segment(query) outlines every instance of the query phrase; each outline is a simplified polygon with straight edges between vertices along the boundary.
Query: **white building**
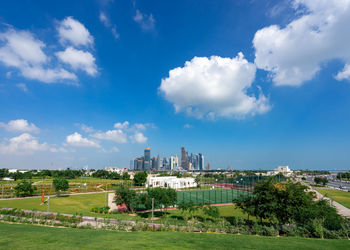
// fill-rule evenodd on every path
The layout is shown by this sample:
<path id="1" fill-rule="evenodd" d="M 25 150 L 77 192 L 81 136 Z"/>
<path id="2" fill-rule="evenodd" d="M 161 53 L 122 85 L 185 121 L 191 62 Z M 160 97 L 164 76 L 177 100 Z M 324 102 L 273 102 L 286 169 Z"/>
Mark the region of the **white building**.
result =
<path id="1" fill-rule="evenodd" d="M 147 177 L 146 187 L 158 187 L 167 188 L 169 187 L 175 189 L 197 187 L 197 183 L 196 183 L 194 178 L 190 177 L 181 178 L 177 178 L 176 176 L 153 177 L 148 176 L 150 177 Z"/>
<path id="2" fill-rule="evenodd" d="M 270 176 L 271 175 L 276 175 L 281 173 L 285 176 L 288 177 L 292 175 L 293 173 L 293 171 L 289 169 L 289 166 L 278 166 L 274 171 L 268 172 Z"/>
<path id="3" fill-rule="evenodd" d="M 128 169 L 127 168 L 123 168 L 109 167 L 105 167 L 104 170 L 106 170 L 106 171 L 115 173 L 122 174 L 125 172 L 128 172 Z"/>

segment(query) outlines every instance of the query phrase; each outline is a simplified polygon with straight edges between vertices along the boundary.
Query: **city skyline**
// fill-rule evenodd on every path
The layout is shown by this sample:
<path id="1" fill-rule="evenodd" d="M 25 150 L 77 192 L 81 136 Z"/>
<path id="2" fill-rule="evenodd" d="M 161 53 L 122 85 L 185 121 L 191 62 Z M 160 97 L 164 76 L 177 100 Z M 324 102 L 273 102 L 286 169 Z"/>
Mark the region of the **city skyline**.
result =
<path id="1" fill-rule="evenodd" d="M 203 170 L 210 170 L 210 164 L 208 163 L 206 167 L 204 164 L 204 155 L 201 153 L 195 154 L 191 153 L 189 154 L 185 149 L 185 147 L 181 147 L 180 152 L 180 161 L 178 155 L 162 156 L 156 153 L 156 155 L 152 157 L 151 151 L 151 147 L 146 147 L 142 156 L 133 158 L 130 163 L 130 169 L 137 171 L 145 171 L 149 172 L 156 171 L 174 171 Z"/>
<path id="2" fill-rule="evenodd" d="M 0 168 L 32 169 L 101 168 L 107 166 L 130 167 L 130 160 L 141 153 L 148 145 L 161 156 L 172 156 L 177 151 L 181 167 L 181 146 L 201 152 L 212 169 L 220 168 L 268 170 L 286 164 L 292 169 L 312 169 L 345 170 L 350 168 L 349 150 L 350 146 L 350 33 L 347 28 L 350 14 L 350 1 L 313 1 L 309 0 L 255 1 L 233 1 L 223 0 L 221 4 L 211 0 L 130 1 L 110 0 L 82 1 L 23 1 L 3 0 L 0 9 Z M 152 168 L 150 156 L 147 167 Z"/>

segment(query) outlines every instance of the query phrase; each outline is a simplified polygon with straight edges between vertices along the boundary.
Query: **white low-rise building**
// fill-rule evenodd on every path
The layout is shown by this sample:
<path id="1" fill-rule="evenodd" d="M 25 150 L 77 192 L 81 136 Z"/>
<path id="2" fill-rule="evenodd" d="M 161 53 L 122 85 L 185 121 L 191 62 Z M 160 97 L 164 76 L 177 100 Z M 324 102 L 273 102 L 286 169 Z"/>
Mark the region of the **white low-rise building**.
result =
<path id="1" fill-rule="evenodd" d="M 154 177 L 153 177 L 148 176 L 150 177 L 147 177 L 146 187 L 157 187 L 178 189 L 183 188 L 197 187 L 197 183 L 196 183 L 194 178 L 190 177 L 178 178 L 175 176 Z"/>
<path id="2" fill-rule="evenodd" d="M 281 173 L 282 174 L 287 177 L 291 176 L 293 173 L 293 172 L 290 168 L 289 170 L 289 166 L 279 166 L 273 171 L 267 173 L 270 175 L 276 175 Z"/>

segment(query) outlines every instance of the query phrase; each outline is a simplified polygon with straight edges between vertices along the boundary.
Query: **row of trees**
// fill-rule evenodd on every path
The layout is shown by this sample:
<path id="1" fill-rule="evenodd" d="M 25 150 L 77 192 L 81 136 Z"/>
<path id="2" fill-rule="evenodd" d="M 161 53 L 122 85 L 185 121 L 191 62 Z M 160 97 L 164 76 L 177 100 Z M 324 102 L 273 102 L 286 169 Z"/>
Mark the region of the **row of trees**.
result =
<path id="1" fill-rule="evenodd" d="M 328 202 L 324 200 L 314 201 L 313 198 L 314 193 L 306 192 L 307 187 L 297 183 L 295 184 L 291 182 L 277 183 L 272 178 L 256 185 L 254 189 L 253 195 L 249 196 L 241 197 L 235 201 L 237 206 L 250 216 L 254 216 L 260 219 L 260 223 L 263 220 L 267 220 L 274 223 L 284 224 L 293 223 L 304 225 L 318 223 L 329 230 L 339 230 L 342 226 L 343 220 L 337 213 L 336 209 L 328 204 Z"/>
<path id="2" fill-rule="evenodd" d="M 345 179 L 349 180 L 350 178 L 350 172 L 339 172 L 337 175 L 337 179 Z"/>
<path id="3" fill-rule="evenodd" d="M 68 168 L 69 169 L 63 170 L 43 170 L 39 171 L 35 170 L 31 170 L 24 172 L 17 171 L 12 173 L 9 172 L 8 169 L 2 168 L 4 169 L 0 169 L 0 178 L 8 177 L 14 179 L 14 180 L 23 179 L 31 179 L 34 177 L 40 177 L 38 178 L 45 177 L 59 178 L 74 179 L 84 175 L 85 174 L 85 170 L 72 170 Z"/>
<path id="4" fill-rule="evenodd" d="M 118 205 L 122 205 L 125 204 L 129 212 L 133 212 L 142 207 L 142 209 L 152 209 L 152 197 L 154 200 L 154 208 L 162 208 L 166 209 L 171 206 L 175 205 L 177 200 L 177 194 L 175 190 L 170 188 L 164 189 L 166 188 L 157 188 L 147 189 L 146 193 L 142 193 L 138 194 L 135 190 L 133 190 L 126 186 L 122 185 L 117 188 L 114 202 Z"/>
<path id="5" fill-rule="evenodd" d="M 107 170 L 96 170 L 92 175 L 92 177 L 96 178 L 105 179 L 122 180 L 128 180 L 130 179 L 130 175 L 126 172 L 124 172 L 121 176 L 119 173 L 106 171 Z"/>

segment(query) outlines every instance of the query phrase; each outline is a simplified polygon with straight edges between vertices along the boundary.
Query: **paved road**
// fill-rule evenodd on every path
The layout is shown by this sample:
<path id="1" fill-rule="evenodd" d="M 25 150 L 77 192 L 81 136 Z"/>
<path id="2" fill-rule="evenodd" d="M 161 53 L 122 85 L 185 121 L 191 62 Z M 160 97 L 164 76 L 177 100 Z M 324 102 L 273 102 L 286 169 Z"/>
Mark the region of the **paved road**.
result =
<path id="1" fill-rule="evenodd" d="M 321 175 L 317 177 L 325 177 L 327 178 L 329 182 L 327 185 L 328 187 L 336 189 L 341 189 L 347 191 L 349 191 L 350 189 L 350 182 L 337 180 L 334 175 Z M 311 177 L 307 177 L 306 180 L 311 183 L 315 184 L 314 182 L 314 178 L 317 176 L 309 176 Z"/>

